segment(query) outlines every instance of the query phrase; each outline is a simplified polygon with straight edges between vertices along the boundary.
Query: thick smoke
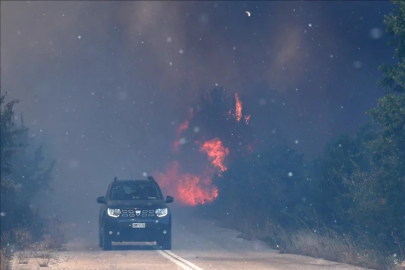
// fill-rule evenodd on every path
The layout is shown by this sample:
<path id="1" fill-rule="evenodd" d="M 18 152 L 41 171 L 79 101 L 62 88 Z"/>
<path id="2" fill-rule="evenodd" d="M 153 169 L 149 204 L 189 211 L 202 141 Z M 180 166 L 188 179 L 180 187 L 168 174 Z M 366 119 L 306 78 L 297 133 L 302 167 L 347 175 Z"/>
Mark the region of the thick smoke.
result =
<path id="1" fill-rule="evenodd" d="M 1 2 L 1 90 L 10 92 L 10 97 L 19 98 L 21 102 L 17 109 L 23 112 L 27 125 L 38 142 L 45 141 L 49 154 L 58 160 L 51 202 L 43 206 L 47 213 L 63 213 L 67 219 L 77 219 L 77 209 L 81 209 L 81 219 L 96 220 L 97 208 L 94 198 L 105 193 L 107 183 L 116 175 L 120 178 L 139 177 L 165 168 L 173 158 L 173 142 L 176 138 L 176 128 L 189 115 L 189 108 L 198 103 L 203 93 L 218 85 L 226 88 L 226 95 L 232 97 L 236 92 L 252 116 L 251 122 L 255 132 L 263 134 L 284 136 L 291 144 L 299 140 L 301 149 L 310 153 L 319 152 L 327 139 L 338 131 L 356 126 L 356 121 L 340 123 L 349 116 L 353 119 L 353 112 L 363 112 L 370 102 L 362 102 L 363 106 L 341 109 L 346 101 L 354 102 L 363 98 L 356 94 L 358 83 L 350 78 L 350 73 L 363 71 L 352 66 L 354 61 L 368 62 L 359 52 L 347 51 L 349 40 L 342 40 L 341 30 L 328 18 L 337 12 L 332 8 L 321 11 L 318 3 L 276 2 L 266 3 L 220 2 L 32 2 Z M 374 89 L 377 71 L 363 74 L 364 80 L 369 82 L 369 89 Z M 383 39 L 374 39 L 382 48 L 386 49 Z M 376 67 L 382 60 L 365 63 Z M 371 39 L 369 29 L 364 29 L 366 37 Z M 355 9 L 365 8 L 359 4 L 351 7 Z M 250 10 L 251 16 L 246 15 L 245 10 Z"/>

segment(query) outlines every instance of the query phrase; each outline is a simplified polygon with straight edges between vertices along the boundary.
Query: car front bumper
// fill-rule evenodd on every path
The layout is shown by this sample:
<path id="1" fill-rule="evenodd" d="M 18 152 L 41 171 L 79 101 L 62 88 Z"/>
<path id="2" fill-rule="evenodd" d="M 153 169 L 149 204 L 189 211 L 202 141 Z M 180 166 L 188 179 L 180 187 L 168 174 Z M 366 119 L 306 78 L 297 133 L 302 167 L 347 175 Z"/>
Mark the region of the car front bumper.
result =
<path id="1" fill-rule="evenodd" d="M 114 218 L 110 217 L 104 221 L 105 223 L 102 229 L 109 237 L 111 241 L 118 242 L 134 242 L 155 241 L 159 241 L 171 232 L 171 218 L 169 215 L 161 218 Z M 132 225 L 134 223 L 145 223 L 145 228 L 133 228 Z"/>

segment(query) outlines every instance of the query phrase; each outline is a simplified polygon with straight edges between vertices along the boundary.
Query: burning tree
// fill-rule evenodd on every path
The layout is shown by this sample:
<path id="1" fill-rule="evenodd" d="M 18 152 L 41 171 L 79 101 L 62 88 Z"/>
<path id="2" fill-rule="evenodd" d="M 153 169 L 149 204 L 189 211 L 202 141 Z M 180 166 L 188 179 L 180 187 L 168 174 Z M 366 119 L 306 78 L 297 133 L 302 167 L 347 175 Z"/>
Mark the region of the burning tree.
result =
<path id="1" fill-rule="evenodd" d="M 228 148 L 227 159 L 229 163 L 238 155 L 247 151 L 252 135 L 249 122 L 246 122 L 244 116 L 250 120 L 250 115 L 243 115 L 242 103 L 237 93 L 233 93 L 230 95 L 225 95 L 225 90 L 222 88 L 214 88 L 213 90 L 202 95 L 201 100 L 197 105 L 193 107 L 194 114 L 188 123 L 189 127 L 182 133 L 183 145 L 181 145 L 182 151 L 188 158 L 196 154 L 200 155 L 200 150 L 202 146 L 208 151 L 208 146 L 206 142 L 216 139 L 223 147 Z M 196 144 L 200 147 L 196 148 Z"/>
<path id="2" fill-rule="evenodd" d="M 250 126 L 249 125 L 250 115 L 244 115 L 241 98 L 235 93 L 230 97 L 225 94 L 225 88 L 216 88 L 203 94 L 199 103 L 191 108 L 187 119 L 179 125 L 176 131 L 176 136 L 173 146 L 173 150 L 176 154 L 176 161 L 173 161 L 167 168 L 165 173 L 156 173 L 156 176 L 163 189 L 177 196 L 182 204 L 192 205 L 205 204 L 213 201 L 218 195 L 218 188 L 212 184 L 212 179 L 214 175 L 220 175 L 227 170 L 227 164 L 236 158 L 244 154 L 248 154 L 252 147 L 249 143 Z"/>

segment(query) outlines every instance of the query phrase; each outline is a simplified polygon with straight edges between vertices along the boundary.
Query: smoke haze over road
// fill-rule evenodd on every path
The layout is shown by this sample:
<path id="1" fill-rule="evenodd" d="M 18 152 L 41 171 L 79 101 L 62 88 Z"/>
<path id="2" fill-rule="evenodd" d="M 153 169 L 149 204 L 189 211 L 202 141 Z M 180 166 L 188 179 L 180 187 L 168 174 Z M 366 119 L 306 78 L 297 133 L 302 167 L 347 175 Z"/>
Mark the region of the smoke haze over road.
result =
<path id="1" fill-rule="evenodd" d="M 44 142 L 49 158 L 58 160 L 51 191 L 37 199 L 42 212 L 61 215 L 66 222 L 97 222 L 97 208 L 95 198 L 104 194 L 107 186 L 114 176 L 121 178 L 140 178 L 147 174 L 162 171 L 174 160 L 173 143 L 176 139 L 176 130 L 188 117 L 190 108 L 199 102 L 203 94 L 217 86 L 224 87 L 227 98 L 231 100 L 237 92 L 245 110 L 251 116 L 250 125 L 253 133 L 284 137 L 287 142 L 309 156 L 319 154 L 330 137 L 345 132 L 351 132 L 366 119 L 363 111 L 375 105 L 376 98 L 383 93 L 376 83 L 380 75 L 377 68 L 393 50 L 385 45 L 387 39 L 382 29 L 383 14 L 387 14 L 391 8 L 391 3 L 379 2 L 332 3 L 321 2 L 71 2 L 1 2 L 1 90 L 21 100 L 16 110 L 23 113 L 25 123 L 38 142 Z M 250 10 L 251 16 L 246 15 L 245 10 Z"/>

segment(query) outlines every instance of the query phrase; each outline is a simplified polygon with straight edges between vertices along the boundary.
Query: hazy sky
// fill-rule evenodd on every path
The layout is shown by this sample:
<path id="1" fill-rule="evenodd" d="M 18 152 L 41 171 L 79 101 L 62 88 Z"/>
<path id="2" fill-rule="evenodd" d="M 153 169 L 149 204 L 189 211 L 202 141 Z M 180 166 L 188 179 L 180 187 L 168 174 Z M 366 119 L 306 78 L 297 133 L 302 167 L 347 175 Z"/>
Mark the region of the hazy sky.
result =
<path id="1" fill-rule="evenodd" d="M 383 92 L 376 84 L 381 75 L 377 69 L 381 63 L 391 61 L 393 49 L 385 45 L 388 39 L 382 17 L 391 11 L 393 4 L 381 1 L 297 2 L 111 2 L 36 1 L 32 2 L 1 2 L 1 92 L 10 92 L 10 98 L 21 99 L 16 111 L 24 114 L 25 122 L 38 142 L 46 141 L 49 157 L 57 160 L 52 205 L 65 210 L 69 219 L 78 209 L 97 216 L 95 197 L 104 194 L 107 185 L 115 175 L 119 177 L 139 176 L 164 168 L 171 159 L 171 149 L 177 125 L 187 117 L 189 108 L 199 100 L 202 92 L 212 89 L 216 84 L 224 87 L 231 96 L 237 92 L 252 116 L 251 122 L 257 132 L 270 134 L 276 128 L 291 144 L 298 139 L 297 148 L 308 155 L 318 155 L 330 138 L 344 132 L 354 132 L 356 126 L 366 121 L 365 111 L 375 105 L 377 99 Z M 277 108 L 276 115 L 267 115 L 271 106 Z"/>

